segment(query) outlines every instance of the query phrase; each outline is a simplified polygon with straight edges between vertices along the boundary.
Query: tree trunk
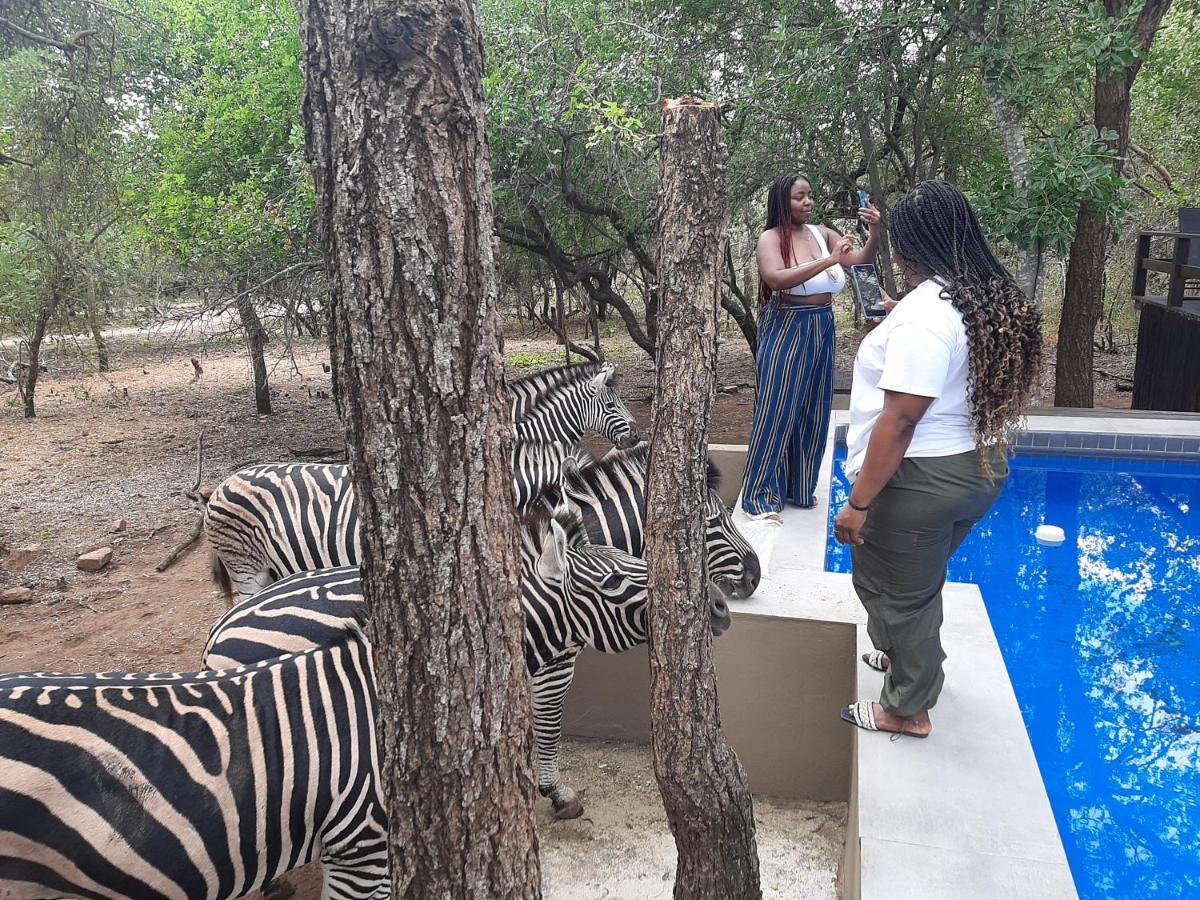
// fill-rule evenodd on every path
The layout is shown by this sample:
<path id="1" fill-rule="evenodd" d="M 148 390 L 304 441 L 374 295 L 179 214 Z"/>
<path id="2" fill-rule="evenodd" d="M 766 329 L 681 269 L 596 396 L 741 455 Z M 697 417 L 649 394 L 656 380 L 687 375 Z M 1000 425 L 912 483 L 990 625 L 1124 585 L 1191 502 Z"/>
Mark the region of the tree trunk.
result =
<path id="1" fill-rule="evenodd" d="M 1105 256 L 1109 233 L 1106 211 L 1092 204 L 1083 204 L 1078 211 L 1075 236 L 1070 251 L 1062 313 L 1058 334 L 1055 398 L 1055 406 L 1090 408 L 1094 405 L 1093 346 L 1095 329 L 1102 311 Z M 1141 54 L 1131 66 L 1103 77 L 1098 71 L 1094 92 L 1094 118 L 1097 131 L 1111 130 L 1116 136 L 1110 143 L 1110 163 L 1117 176 L 1122 173 L 1129 142 L 1131 91 L 1142 60 L 1150 48 L 1155 34 L 1171 0 L 1144 0 L 1135 28 L 1135 38 Z M 1123 16 L 1129 0 L 1104 0 L 1108 15 L 1115 20 Z"/>
<path id="2" fill-rule="evenodd" d="M 50 319 L 60 300 L 60 296 L 56 288 L 53 295 L 38 312 L 28 344 L 29 360 L 28 367 L 23 376 L 18 375 L 18 387 L 23 399 L 25 418 L 36 418 L 35 401 L 35 391 L 41 367 L 40 360 L 40 350 Z"/>
<path id="3" fill-rule="evenodd" d="M 981 78 L 983 95 L 1000 135 L 1002 148 L 1011 173 L 1014 186 L 1023 191 L 1029 188 L 1032 170 L 1020 113 L 1001 92 L 991 71 L 987 70 L 985 60 L 985 69 Z M 1043 268 L 1045 244 L 1044 239 L 1036 238 L 1031 245 L 1019 245 L 1015 277 L 1022 291 L 1034 302 L 1040 304 L 1044 275 Z M 970 37 L 980 45 L 994 43 L 988 36 L 984 21 L 998 3 L 982 1 L 976 8 L 969 26 Z M 1004 16 L 1001 11 L 996 29 L 1001 36 L 1005 28 Z"/>
<path id="4" fill-rule="evenodd" d="M 256 409 L 259 414 L 268 415 L 272 413 L 270 394 L 264 351 L 267 336 L 253 303 L 252 297 L 246 293 L 243 284 L 239 282 L 236 305 L 246 338 L 252 363 Z"/>
<path id="5" fill-rule="evenodd" d="M 761 898 L 752 804 L 742 767 L 722 734 L 712 654 L 703 518 L 706 491 L 706 438 L 713 400 L 721 288 L 730 209 L 724 193 L 724 157 L 715 105 L 693 101 L 664 101 L 661 177 L 658 200 L 659 220 L 658 270 L 661 305 L 658 318 L 657 377 L 647 488 L 647 545 L 652 736 L 655 771 L 679 854 L 674 894 L 675 898 Z"/>
<path id="6" fill-rule="evenodd" d="M 97 311 L 98 301 L 95 275 L 90 272 L 86 274 L 87 282 L 86 317 L 88 326 L 96 346 L 97 358 L 97 371 L 102 372 L 110 372 L 110 367 L 107 344 L 103 336 Z"/>
<path id="7" fill-rule="evenodd" d="M 879 211 L 885 224 L 888 206 L 886 194 L 878 164 L 878 150 L 864 109 L 860 110 L 857 115 L 860 137 L 866 157 L 866 165 L 873 203 Z M 884 262 L 879 267 L 879 273 L 883 280 L 886 291 L 893 297 L 899 297 L 898 287 L 893 269 L 889 234 L 886 225 L 880 228 L 881 235 L 879 253 Z M 854 309 L 857 324 L 858 306 L 855 302 Z"/>
<path id="8" fill-rule="evenodd" d="M 485 138 L 479 10 L 475 0 L 339 0 L 304 0 L 300 3 L 306 89 L 302 106 L 333 308 L 331 339 L 363 536 L 362 572 L 380 696 L 381 782 L 389 810 L 392 898 L 539 898 L 529 686 L 524 657 L 508 416 L 494 257 L 491 174 Z"/>

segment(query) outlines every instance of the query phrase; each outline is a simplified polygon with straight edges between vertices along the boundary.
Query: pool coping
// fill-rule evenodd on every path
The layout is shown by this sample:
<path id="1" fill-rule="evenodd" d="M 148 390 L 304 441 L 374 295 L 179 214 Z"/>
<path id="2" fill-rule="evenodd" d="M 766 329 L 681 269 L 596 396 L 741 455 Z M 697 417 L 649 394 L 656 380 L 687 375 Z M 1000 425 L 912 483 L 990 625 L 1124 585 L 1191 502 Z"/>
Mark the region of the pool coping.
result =
<path id="1" fill-rule="evenodd" d="M 1073 897 L 1077 894 L 1056 823 L 1008 673 L 977 585 L 948 583 L 945 589 L 946 688 L 934 712 L 935 732 L 928 740 L 896 740 L 855 730 L 847 839 L 838 888 L 843 898 L 908 897 Z M 860 654 L 871 648 L 863 612 L 845 574 L 825 572 L 827 506 L 815 510 L 785 509 L 782 527 L 747 522 L 737 511 L 734 518 L 756 545 L 765 544 L 766 576 L 755 595 L 739 607 L 739 612 L 854 623 Z M 1016 440 L 1019 453 L 1183 460 L 1200 459 L 1200 416 L 1127 415 L 1105 409 L 1088 415 L 1041 412 L 1028 416 Z M 844 440 L 848 413 L 836 410 L 816 494 L 830 497 L 833 448 Z M 859 661 L 855 671 L 859 699 L 877 695 L 881 676 Z M 730 460 L 745 452 L 745 445 L 713 445 L 710 450 Z"/>

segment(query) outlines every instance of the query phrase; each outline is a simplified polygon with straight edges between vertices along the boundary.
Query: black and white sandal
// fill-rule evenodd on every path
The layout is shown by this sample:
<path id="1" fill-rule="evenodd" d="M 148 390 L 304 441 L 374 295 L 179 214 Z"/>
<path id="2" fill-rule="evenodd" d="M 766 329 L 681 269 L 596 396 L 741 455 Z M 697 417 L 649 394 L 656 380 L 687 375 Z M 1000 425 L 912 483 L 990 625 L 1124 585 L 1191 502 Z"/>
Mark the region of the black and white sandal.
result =
<path id="1" fill-rule="evenodd" d="M 842 720 L 866 731 L 881 732 L 891 735 L 891 739 L 895 740 L 904 735 L 916 738 L 927 738 L 930 734 L 910 731 L 895 731 L 891 729 L 881 729 L 876 722 L 874 711 L 874 701 L 857 701 L 841 709 L 840 716 Z"/>
<path id="2" fill-rule="evenodd" d="M 872 651 L 862 654 L 861 659 L 871 668 L 877 671 L 886 672 L 888 667 L 884 662 L 887 658 L 886 654 L 882 651 L 878 650 L 872 650 Z M 889 665 L 891 660 L 888 660 Z"/>

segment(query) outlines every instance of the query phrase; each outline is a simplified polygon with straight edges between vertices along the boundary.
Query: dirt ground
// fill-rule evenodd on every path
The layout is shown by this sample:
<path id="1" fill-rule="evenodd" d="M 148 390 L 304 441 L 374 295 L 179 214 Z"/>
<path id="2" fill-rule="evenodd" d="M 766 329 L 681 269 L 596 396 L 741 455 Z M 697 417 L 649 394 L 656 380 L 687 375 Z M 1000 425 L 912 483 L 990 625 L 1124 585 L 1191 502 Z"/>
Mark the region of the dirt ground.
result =
<path id="1" fill-rule="evenodd" d="M 0 608 L 0 671 L 189 671 L 196 667 L 209 629 L 224 607 L 209 579 L 207 553 L 203 541 L 163 574 L 154 568 L 190 532 L 199 514 L 183 493 L 196 482 L 196 442 L 204 430 L 202 484 L 213 484 L 248 464 L 299 459 L 337 461 L 343 435 L 332 403 L 327 346 L 319 341 L 296 347 L 295 360 L 276 359 L 271 373 L 273 416 L 254 413 L 249 362 L 242 347 L 158 334 L 152 340 L 127 329 L 111 341 L 112 372 L 96 375 L 68 341 L 60 354 L 51 354 L 37 394 L 38 418 L 24 420 L 13 388 L 0 384 L 0 588 L 29 587 L 32 601 Z M 745 442 L 753 403 L 753 361 L 739 336 L 723 342 L 710 442 Z M 611 342 L 623 376 L 622 394 L 642 425 L 649 424 L 654 372 L 650 360 L 629 343 Z M 507 355 L 527 362 L 510 368 L 515 376 L 557 363 L 559 352 L 550 341 L 509 338 Z M 1131 379 L 1132 357 L 1104 357 L 1099 403 L 1127 407 L 1130 394 L 1114 391 L 1117 381 Z M 112 562 L 99 573 L 86 573 L 75 567 L 78 555 L 104 546 L 113 548 Z M 853 335 L 839 339 L 839 381 L 846 385 L 857 340 Z M 18 568 L 19 550 L 30 546 L 42 555 Z M 191 356 L 200 359 L 204 375 L 194 378 Z"/>

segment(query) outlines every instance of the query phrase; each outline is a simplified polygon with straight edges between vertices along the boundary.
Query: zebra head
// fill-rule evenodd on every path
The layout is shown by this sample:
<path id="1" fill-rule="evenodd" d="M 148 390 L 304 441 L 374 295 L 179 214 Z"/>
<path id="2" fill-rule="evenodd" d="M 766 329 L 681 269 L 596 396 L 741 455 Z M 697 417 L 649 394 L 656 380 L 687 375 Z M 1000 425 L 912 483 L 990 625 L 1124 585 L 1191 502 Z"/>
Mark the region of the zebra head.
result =
<path id="1" fill-rule="evenodd" d="M 577 466 L 569 460 L 564 463 L 560 494 L 581 511 L 591 542 L 615 545 L 640 557 L 644 552 L 645 492 L 649 447 L 644 443 L 629 451 L 613 451 L 593 465 Z M 737 528 L 717 492 L 721 476 L 716 466 L 709 461 L 707 471 L 708 492 L 705 502 L 705 534 L 708 576 L 733 599 L 744 599 L 755 592 L 761 577 L 759 558 Z"/>
<path id="2" fill-rule="evenodd" d="M 583 403 L 586 410 L 585 425 L 608 439 L 619 449 L 628 449 L 637 445 L 641 439 L 640 431 L 634 418 L 618 395 L 616 389 L 618 382 L 615 365 L 606 361 L 594 376 L 584 383 Z"/>
<path id="3" fill-rule="evenodd" d="M 539 529 L 536 561 L 533 567 L 537 577 L 524 579 L 524 586 L 538 583 L 555 591 L 562 600 L 565 617 L 578 640 L 603 652 L 622 652 L 647 641 L 646 611 L 648 575 L 645 561 L 615 547 L 590 544 L 577 513 L 561 508 Z M 710 586 L 708 607 L 712 633 L 715 637 L 727 630 L 731 620 L 724 590 L 717 586 Z"/>
<path id="4" fill-rule="evenodd" d="M 761 578 L 761 565 L 756 553 L 733 522 L 731 511 L 724 504 L 717 491 L 721 477 L 719 469 L 709 460 L 707 471 L 708 492 L 705 507 L 705 536 L 708 555 L 708 573 L 711 580 L 726 589 L 733 599 L 744 599 L 755 593 Z"/>

